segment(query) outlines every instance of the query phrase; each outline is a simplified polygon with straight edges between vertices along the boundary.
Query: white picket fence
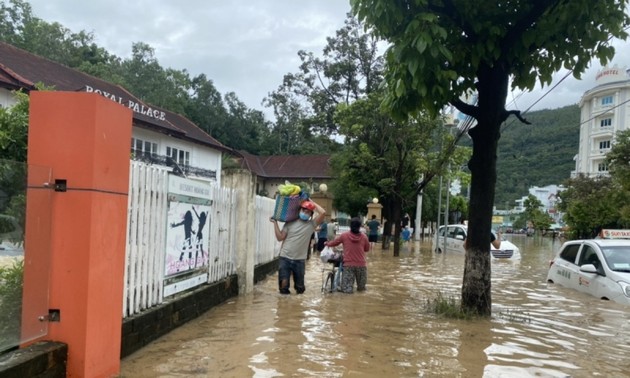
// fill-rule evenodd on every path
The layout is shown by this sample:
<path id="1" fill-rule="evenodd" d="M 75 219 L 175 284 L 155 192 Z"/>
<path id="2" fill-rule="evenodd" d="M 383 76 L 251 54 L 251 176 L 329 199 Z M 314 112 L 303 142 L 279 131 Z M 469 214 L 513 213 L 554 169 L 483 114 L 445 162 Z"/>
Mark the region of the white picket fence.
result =
<path id="1" fill-rule="evenodd" d="M 128 227 L 124 284 L 123 318 L 134 315 L 163 302 L 164 298 L 163 290 L 164 284 L 167 216 L 168 210 L 168 181 L 169 169 L 134 161 L 131 164 L 128 209 Z M 213 186 L 210 192 L 211 206 L 213 213 L 210 218 L 209 249 L 208 283 L 216 282 L 236 273 L 237 257 L 235 249 L 239 220 L 236 213 L 236 190 Z M 274 208 L 275 201 L 266 197 L 255 196 L 255 228 L 256 236 L 255 265 L 263 264 L 277 257 L 280 245 L 275 238 L 273 225 L 269 220 Z"/>
<path id="2" fill-rule="evenodd" d="M 163 301 L 163 289 L 165 254 L 160 252 L 166 249 L 165 230 L 167 215 L 168 170 L 161 167 L 146 165 L 132 160 L 130 170 L 130 180 L 128 201 L 126 261 L 124 284 L 123 317 L 138 313 Z"/>
<path id="3" fill-rule="evenodd" d="M 275 200 L 266 197 L 256 196 L 255 205 L 256 222 L 255 226 L 256 234 L 256 242 L 255 265 L 259 265 L 271 261 L 279 255 L 279 250 L 280 244 L 275 237 L 274 225 L 269 219 L 273 213 L 275 205 Z"/>

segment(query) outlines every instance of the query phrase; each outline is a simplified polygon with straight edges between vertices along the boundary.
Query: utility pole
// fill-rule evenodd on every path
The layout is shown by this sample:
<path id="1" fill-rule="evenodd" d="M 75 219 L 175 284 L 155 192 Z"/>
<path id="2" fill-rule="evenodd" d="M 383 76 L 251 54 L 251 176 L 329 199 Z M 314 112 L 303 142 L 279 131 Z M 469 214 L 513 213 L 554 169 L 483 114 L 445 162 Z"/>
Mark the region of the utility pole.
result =
<path id="1" fill-rule="evenodd" d="M 423 237 L 422 216 L 422 204 L 423 194 L 422 189 L 417 196 L 416 216 L 414 232 L 414 240 L 419 241 Z M 421 183 L 423 179 L 423 175 L 421 175 L 418 182 Z"/>
<path id="2" fill-rule="evenodd" d="M 440 227 L 441 221 L 440 217 L 441 215 L 441 208 L 442 188 L 442 184 L 443 178 L 444 177 L 440 176 L 439 185 L 438 202 L 437 221 L 437 230 L 438 232 Z M 436 233 L 435 237 L 438 238 L 438 242 L 439 240 L 439 236 L 437 232 Z M 446 234 L 446 229 L 445 231 L 445 236 Z"/>
<path id="3" fill-rule="evenodd" d="M 449 209 L 450 187 L 450 176 L 447 178 L 446 191 L 446 198 L 445 211 L 444 220 L 446 231 L 445 229 L 444 246 L 444 251 L 446 251 L 447 245 L 447 237 L 446 233 L 449 222 Z M 450 174 L 450 162 L 449 164 L 448 173 Z"/>

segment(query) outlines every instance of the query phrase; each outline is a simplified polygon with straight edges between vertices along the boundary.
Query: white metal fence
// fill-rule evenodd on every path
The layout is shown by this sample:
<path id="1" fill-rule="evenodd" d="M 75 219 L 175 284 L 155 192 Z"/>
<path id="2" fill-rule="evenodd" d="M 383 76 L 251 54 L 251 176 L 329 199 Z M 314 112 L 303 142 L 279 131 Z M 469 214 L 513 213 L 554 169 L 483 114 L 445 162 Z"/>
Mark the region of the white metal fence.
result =
<path id="1" fill-rule="evenodd" d="M 168 180 L 169 170 L 163 167 L 148 165 L 144 163 L 131 161 L 128 209 L 128 226 L 124 291 L 123 317 L 134 315 L 163 302 L 164 296 L 163 292 L 165 269 L 166 232 L 168 208 Z M 236 226 L 243 223 L 243 219 L 239 221 L 236 209 L 236 190 L 212 186 L 210 192 L 212 214 L 209 218 L 209 246 L 208 282 L 213 283 L 236 273 L 237 262 L 236 241 L 239 232 L 245 232 Z M 255 201 L 255 227 L 256 243 L 254 255 L 255 265 L 263 264 L 272 260 L 278 255 L 279 244 L 276 240 L 272 224 L 269 219 L 273 212 L 275 201 L 265 197 L 256 196 L 250 200 Z"/>

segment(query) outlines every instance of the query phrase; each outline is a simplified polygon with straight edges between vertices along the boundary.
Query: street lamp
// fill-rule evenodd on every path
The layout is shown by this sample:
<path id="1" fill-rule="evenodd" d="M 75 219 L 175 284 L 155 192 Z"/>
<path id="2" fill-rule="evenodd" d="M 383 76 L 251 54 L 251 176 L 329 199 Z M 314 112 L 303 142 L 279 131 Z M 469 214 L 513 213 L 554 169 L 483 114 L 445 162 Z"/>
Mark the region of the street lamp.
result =
<path id="1" fill-rule="evenodd" d="M 376 197 L 372 199 L 372 203 L 377 204 L 379 202 L 378 197 L 377 199 Z"/>

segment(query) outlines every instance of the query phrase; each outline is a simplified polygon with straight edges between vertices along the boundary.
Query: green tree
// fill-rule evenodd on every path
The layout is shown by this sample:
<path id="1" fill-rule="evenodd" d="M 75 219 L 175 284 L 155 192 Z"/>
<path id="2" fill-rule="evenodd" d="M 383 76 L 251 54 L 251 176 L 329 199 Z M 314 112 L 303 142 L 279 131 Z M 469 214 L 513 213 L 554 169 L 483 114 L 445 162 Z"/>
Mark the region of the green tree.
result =
<path id="1" fill-rule="evenodd" d="M 334 120 L 340 124 L 340 133 L 345 136 L 345 148 L 337 154 L 333 155 L 333 171 L 337 177 L 333 187 L 337 207 L 352 214 L 365 213 L 367 202 L 377 195 L 384 207 L 384 217 L 393 223 L 393 235 L 399 235 L 401 231 L 400 222 L 403 211 L 411 207 L 415 210 L 417 181 L 426 170 L 433 155 L 432 151 L 435 135 L 440 132 L 442 123 L 425 115 L 419 114 L 415 118 L 404 121 L 396 121 L 383 109 L 379 106 L 383 98 L 380 92 L 375 91 L 363 99 L 359 99 L 348 105 L 340 105 Z M 394 255 L 399 256 L 399 239 L 394 237 Z"/>
<path id="2" fill-rule="evenodd" d="M 56 22 L 50 23 L 34 16 L 30 4 L 21 0 L 10 0 L 0 3 L 0 40 L 73 68 L 79 67 L 83 65 L 95 65 L 108 64 L 114 60 L 114 56 L 107 53 L 105 49 L 98 47 L 94 42 L 94 34 L 83 31 L 75 33 Z"/>
<path id="3" fill-rule="evenodd" d="M 614 143 L 611 149 L 606 156 L 606 160 L 609 167 L 609 172 L 613 180 L 619 188 L 615 195 L 618 202 L 619 216 L 618 224 L 623 226 L 624 228 L 630 225 L 630 135 L 630 130 L 625 130 L 616 133 Z"/>
<path id="4" fill-rule="evenodd" d="M 164 69 L 159 63 L 155 55 L 155 50 L 147 44 L 142 42 L 138 42 L 132 44 L 132 55 L 131 59 L 125 60 L 121 63 L 122 75 L 126 88 L 136 96 L 150 104 L 159 106 L 180 114 L 184 114 L 189 95 L 188 93 L 191 88 L 191 80 L 188 74 L 185 70 L 181 71 L 170 69 Z"/>
<path id="5" fill-rule="evenodd" d="M 393 2 L 388 0 L 350 0 L 355 14 L 375 30 L 378 36 L 392 43 L 386 55 L 388 96 L 385 102 L 398 116 L 404 117 L 424 107 L 436 115 L 448 102 L 477 121 L 477 125 L 469 131 L 473 145 L 473 153 L 468 165 L 472 175 L 470 199 L 470 224 L 462 290 L 462 308 L 486 316 L 491 314 L 491 276 L 489 247 L 496 178 L 496 157 L 501 125 L 511 114 L 520 117 L 519 112 L 506 110 L 506 100 L 510 83 L 513 88 L 533 89 L 538 79 L 541 84 L 550 84 L 554 72 L 563 67 L 571 68 L 575 77 L 579 77 L 594 56 L 606 64 L 614 55 L 614 48 L 606 43 L 611 36 L 625 39 L 629 19 L 625 12 L 628 1 L 604 0 L 594 3 L 590 0 L 560 1 L 520 1 L 486 2 L 459 0 L 405 0 Z M 465 104 L 459 97 L 476 91 L 478 102 Z"/>
<path id="6" fill-rule="evenodd" d="M 21 317 L 22 307 L 23 277 L 24 266 L 23 261 L 16 261 L 10 266 L 0 266 L 0 352 L 6 350 L 19 344 L 20 340 Z"/>
<path id="7" fill-rule="evenodd" d="M 607 176 L 592 178 L 582 175 L 568 180 L 564 185 L 567 189 L 558 193 L 560 200 L 557 207 L 565 214 L 564 219 L 573 237 L 582 238 L 591 238 L 597 235 L 601 228 L 624 228 L 629 222 L 623 222 L 620 216 L 620 211 L 630 205 L 630 200 L 626 191 L 622 191 L 612 178 Z"/>
<path id="8" fill-rule="evenodd" d="M 299 155 L 301 150 L 305 145 L 303 136 L 309 133 L 304 121 L 306 117 L 305 110 L 297 99 L 289 93 L 280 93 L 277 91 L 270 94 L 263 102 L 268 106 L 272 105 L 275 119 L 270 131 L 270 138 L 268 142 L 268 149 L 279 155 Z"/>
<path id="9" fill-rule="evenodd" d="M 534 196 L 530 194 L 523 203 L 525 210 L 519 217 L 523 219 L 518 224 L 530 222 L 536 230 L 543 231 L 549 229 L 551 222 L 551 218 L 542 209 L 541 211 L 542 203 L 539 199 Z"/>
<path id="10" fill-rule="evenodd" d="M 358 99 L 363 98 L 377 88 L 382 79 L 383 60 L 378 50 L 378 41 L 371 32 L 366 32 L 358 20 L 349 14 L 343 28 L 336 31 L 335 37 L 329 37 L 321 57 L 317 57 L 313 52 L 298 51 L 301 64 L 297 73 L 286 74 L 281 85 L 265 99 L 264 104 L 273 108 L 277 119 L 281 117 L 279 128 L 284 133 L 286 118 L 290 115 L 299 117 L 300 121 L 292 123 L 314 135 L 330 136 L 338 133 L 338 126 L 333 119 L 338 104 L 349 104 Z"/>
<path id="11" fill-rule="evenodd" d="M 624 130 L 616 133 L 614 143 L 611 149 L 606 156 L 607 163 L 609 167 L 609 173 L 622 188 L 627 191 L 630 191 L 630 130 Z"/>
<path id="12" fill-rule="evenodd" d="M 17 103 L 10 107 L 0 107 L 0 155 L 4 159 L 22 162 L 26 162 L 27 158 L 28 113 L 29 103 L 29 99 L 28 95 L 22 92 L 13 92 L 17 99 Z"/>
<path id="13" fill-rule="evenodd" d="M 228 146 L 237 150 L 244 150 L 255 154 L 260 152 L 261 146 L 268 134 L 267 121 L 265 121 L 263 113 L 259 111 L 250 109 L 242 102 L 238 98 L 235 93 L 231 92 L 224 97 L 227 108 L 227 116 L 224 123 L 220 129 L 213 130 L 217 134 L 217 138 Z"/>

